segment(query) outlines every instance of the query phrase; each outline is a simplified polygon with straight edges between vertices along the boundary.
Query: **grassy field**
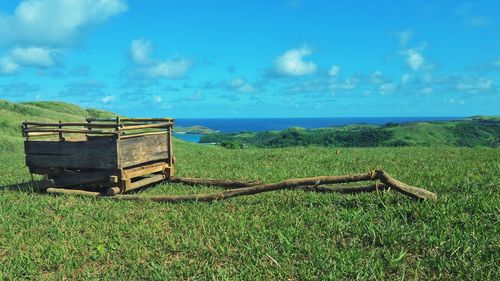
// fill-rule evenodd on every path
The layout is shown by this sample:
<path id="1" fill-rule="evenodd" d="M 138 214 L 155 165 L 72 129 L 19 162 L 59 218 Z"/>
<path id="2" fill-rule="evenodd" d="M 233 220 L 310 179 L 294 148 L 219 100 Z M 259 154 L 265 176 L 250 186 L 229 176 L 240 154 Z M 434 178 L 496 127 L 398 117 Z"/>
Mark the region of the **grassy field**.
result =
<path id="1" fill-rule="evenodd" d="M 231 150 L 220 147 L 192 144 L 174 141 L 178 176 L 224 178 L 273 182 L 292 177 L 358 173 L 381 167 L 400 180 L 436 192 L 439 197 L 438 202 L 417 202 L 392 191 L 378 194 L 341 195 L 287 190 L 209 203 L 186 203 L 170 204 L 147 202 L 132 202 L 76 197 L 58 196 L 0 189 L 0 280 L 35 279 L 149 279 L 153 280 L 180 279 L 306 280 L 315 279 L 413 279 L 498 280 L 500 260 L 500 178 L 500 148 L 343 148 L 338 155 L 333 148 L 305 147 Z M 28 181 L 29 177 L 21 150 L 4 150 L 0 154 L 0 186 Z M 161 184 L 138 193 L 142 195 L 173 194 L 208 192 L 218 189 L 203 187 L 190 187 L 177 184 Z"/>

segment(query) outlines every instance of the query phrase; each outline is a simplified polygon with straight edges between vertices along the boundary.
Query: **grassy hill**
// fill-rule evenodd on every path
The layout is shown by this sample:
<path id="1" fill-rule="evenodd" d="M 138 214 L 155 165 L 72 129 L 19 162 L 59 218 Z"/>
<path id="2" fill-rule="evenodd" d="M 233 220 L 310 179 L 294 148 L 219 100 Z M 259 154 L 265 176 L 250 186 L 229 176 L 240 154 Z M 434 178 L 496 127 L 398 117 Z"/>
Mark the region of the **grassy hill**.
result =
<path id="1" fill-rule="evenodd" d="M 402 181 L 436 192 L 439 197 L 438 202 L 417 202 L 392 191 L 359 195 L 327 194 L 289 190 L 242 197 L 211 203 L 193 203 L 165 204 L 149 202 L 131 202 L 79 197 L 55 196 L 38 193 L 0 189 L 0 280 L 34 279 L 38 280 L 75 279 L 135 280 L 139 279 L 168 280 L 188 279 L 295 280 L 411 279 L 422 280 L 499 280 L 498 263 L 500 259 L 500 195 L 499 190 L 500 148 L 411 147 L 343 148 L 339 153 L 328 147 L 249 148 L 242 150 L 231 150 L 216 146 L 205 146 L 174 140 L 177 176 L 221 178 L 275 182 L 285 178 L 358 173 L 381 167 Z M 57 103 L 60 107 L 5 103 L 0 116 L 4 122 L 0 134 L 17 140 L 17 122 L 25 119 L 48 120 L 80 120 L 88 111 Z M 20 149 L 0 152 L 0 186 L 28 181 L 30 177 L 24 165 L 24 155 Z M 143 196 L 208 192 L 221 189 L 163 183 L 137 193 Z"/>
<path id="2" fill-rule="evenodd" d="M 82 121 L 88 117 L 116 117 L 114 113 L 104 111 L 96 109 L 84 109 L 76 105 L 60 102 L 34 102 L 14 103 L 3 100 L 0 100 L 0 151 L 22 150 L 21 135 L 21 122 L 26 120 L 47 122 L 52 121 Z"/>
<path id="3" fill-rule="evenodd" d="M 500 119 L 492 117 L 475 117 L 467 120 L 440 122 L 418 122 L 399 124 L 390 123 L 383 126 L 369 125 L 353 125 L 341 127 L 313 129 L 293 128 L 281 131 L 253 132 L 247 132 L 227 134 L 221 133 L 205 135 L 199 140 L 203 143 L 219 143 L 227 147 L 236 147 L 240 144 L 261 147 L 280 147 L 313 145 L 339 147 L 372 147 L 376 146 L 387 147 L 414 146 L 436 147 L 440 146 L 467 147 L 500 147 Z"/>

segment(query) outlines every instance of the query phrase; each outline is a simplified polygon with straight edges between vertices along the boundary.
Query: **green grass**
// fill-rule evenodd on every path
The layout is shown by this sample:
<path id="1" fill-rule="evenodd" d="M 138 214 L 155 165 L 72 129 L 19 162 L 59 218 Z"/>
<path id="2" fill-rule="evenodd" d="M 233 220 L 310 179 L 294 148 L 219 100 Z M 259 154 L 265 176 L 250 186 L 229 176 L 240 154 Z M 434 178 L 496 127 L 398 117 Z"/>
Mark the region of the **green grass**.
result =
<path id="1" fill-rule="evenodd" d="M 182 203 L 176 204 L 117 201 L 79 197 L 55 196 L 22 191 L 0 190 L 0 280 L 39 279 L 140 279 L 163 280 L 167 279 L 322 280 L 383 279 L 498 280 L 500 260 L 500 189 L 500 148 L 427 148 L 417 147 L 395 148 L 342 148 L 338 155 L 333 148 L 311 147 L 230 150 L 219 147 L 191 144 L 176 140 L 175 145 L 177 176 L 206 177 L 273 182 L 293 177 L 358 173 L 381 167 L 400 180 L 436 192 L 439 197 L 438 202 L 417 202 L 392 191 L 378 194 L 341 195 L 287 190 L 242 197 L 211 203 Z M 21 151 L 3 151 L 0 155 L 0 186 L 30 180 Z M 140 192 L 140 196 L 208 192 L 219 189 L 164 183 Z"/>
<path id="2" fill-rule="evenodd" d="M 463 147 L 500 147 L 500 119 L 495 117 L 474 117 L 470 119 L 442 122 L 416 122 L 400 124 L 389 123 L 383 126 L 369 125 L 353 125 L 338 127 L 314 129 L 292 128 L 281 131 L 226 133 L 218 133 L 206 135 L 199 140 L 203 143 L 218 143 L 226 147 L 239 147 L 239 144 L 260 147 L 282 147 L 316 145 L 331 147 L 389 147 L 416 146 L 435 147 L 440 146 Z"/>

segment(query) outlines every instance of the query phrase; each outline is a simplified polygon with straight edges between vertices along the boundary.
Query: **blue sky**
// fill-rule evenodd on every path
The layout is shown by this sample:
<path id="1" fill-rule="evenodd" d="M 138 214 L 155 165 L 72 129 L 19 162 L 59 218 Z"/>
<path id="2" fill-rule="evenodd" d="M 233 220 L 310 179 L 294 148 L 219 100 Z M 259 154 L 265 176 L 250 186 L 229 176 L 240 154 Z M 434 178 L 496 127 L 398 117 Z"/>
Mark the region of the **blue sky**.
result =
<path id="1" fill-rule="evenodd" d="M 403 1 L 399 5 L 394 1 L 308 1 L 294 0 L 272 1 L 217 1 L 91 0 L 79 1 L 57 0 L 0 1 L 0 98 L 12 101 L 55 100 L 108 110 L 131 116 L 222 117 L 308 117 L 441 116 L 500 115 L 500 1 Z"/>

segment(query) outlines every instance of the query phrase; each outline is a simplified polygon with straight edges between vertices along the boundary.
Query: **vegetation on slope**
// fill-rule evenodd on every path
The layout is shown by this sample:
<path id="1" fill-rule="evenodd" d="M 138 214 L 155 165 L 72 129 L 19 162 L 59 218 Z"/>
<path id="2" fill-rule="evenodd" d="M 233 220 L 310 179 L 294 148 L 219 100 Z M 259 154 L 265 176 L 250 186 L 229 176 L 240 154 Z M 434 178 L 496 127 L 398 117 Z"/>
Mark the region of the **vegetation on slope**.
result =
<path id="1" fill-rule="evenodd" d="M 113 113 L 95 109 L 84 109 L 76 105 L 60 102 L 34 102 L 16 103 L 0 100 L 0 151 L 22 150 L 21 124 L 25 120 L 46 122 L 55 121 L 82 121 L 88 117 L 112 117 L 117 116 Z"/>
<path id="2" fill-rule="evenodd" d="M 377 147 L 422 146 L 458 146 L 475 147 L 479 146 L 492 147 L 500 147 L 500 119 L 478 119 L 443 122 L 421 122 L 398 124 L 390 123 L 383 126 L 365 125 L 356 125 L 333 128 L 307 129 L 299 128 L 292 128 L 281 131 L 251 132 L 245 132 L 228 134 L 220 133 L 203 136 L 199 141 L 203 143 L 218 143 L 226 147 L 238 147 L 247 145 L 261 147 L 279 147 L 316 145 L 321 146 L 344 147 Z"/>
<path id="3" fill-rule="evenodd" d="M 219 131 L 215 130 L 214 130 L 204 126 L 192 126 L 188 127 L 176 126 L 174 127 L 174 131 L 178 133 L 197 134 L 209 134 L 216 133 Z"/>

